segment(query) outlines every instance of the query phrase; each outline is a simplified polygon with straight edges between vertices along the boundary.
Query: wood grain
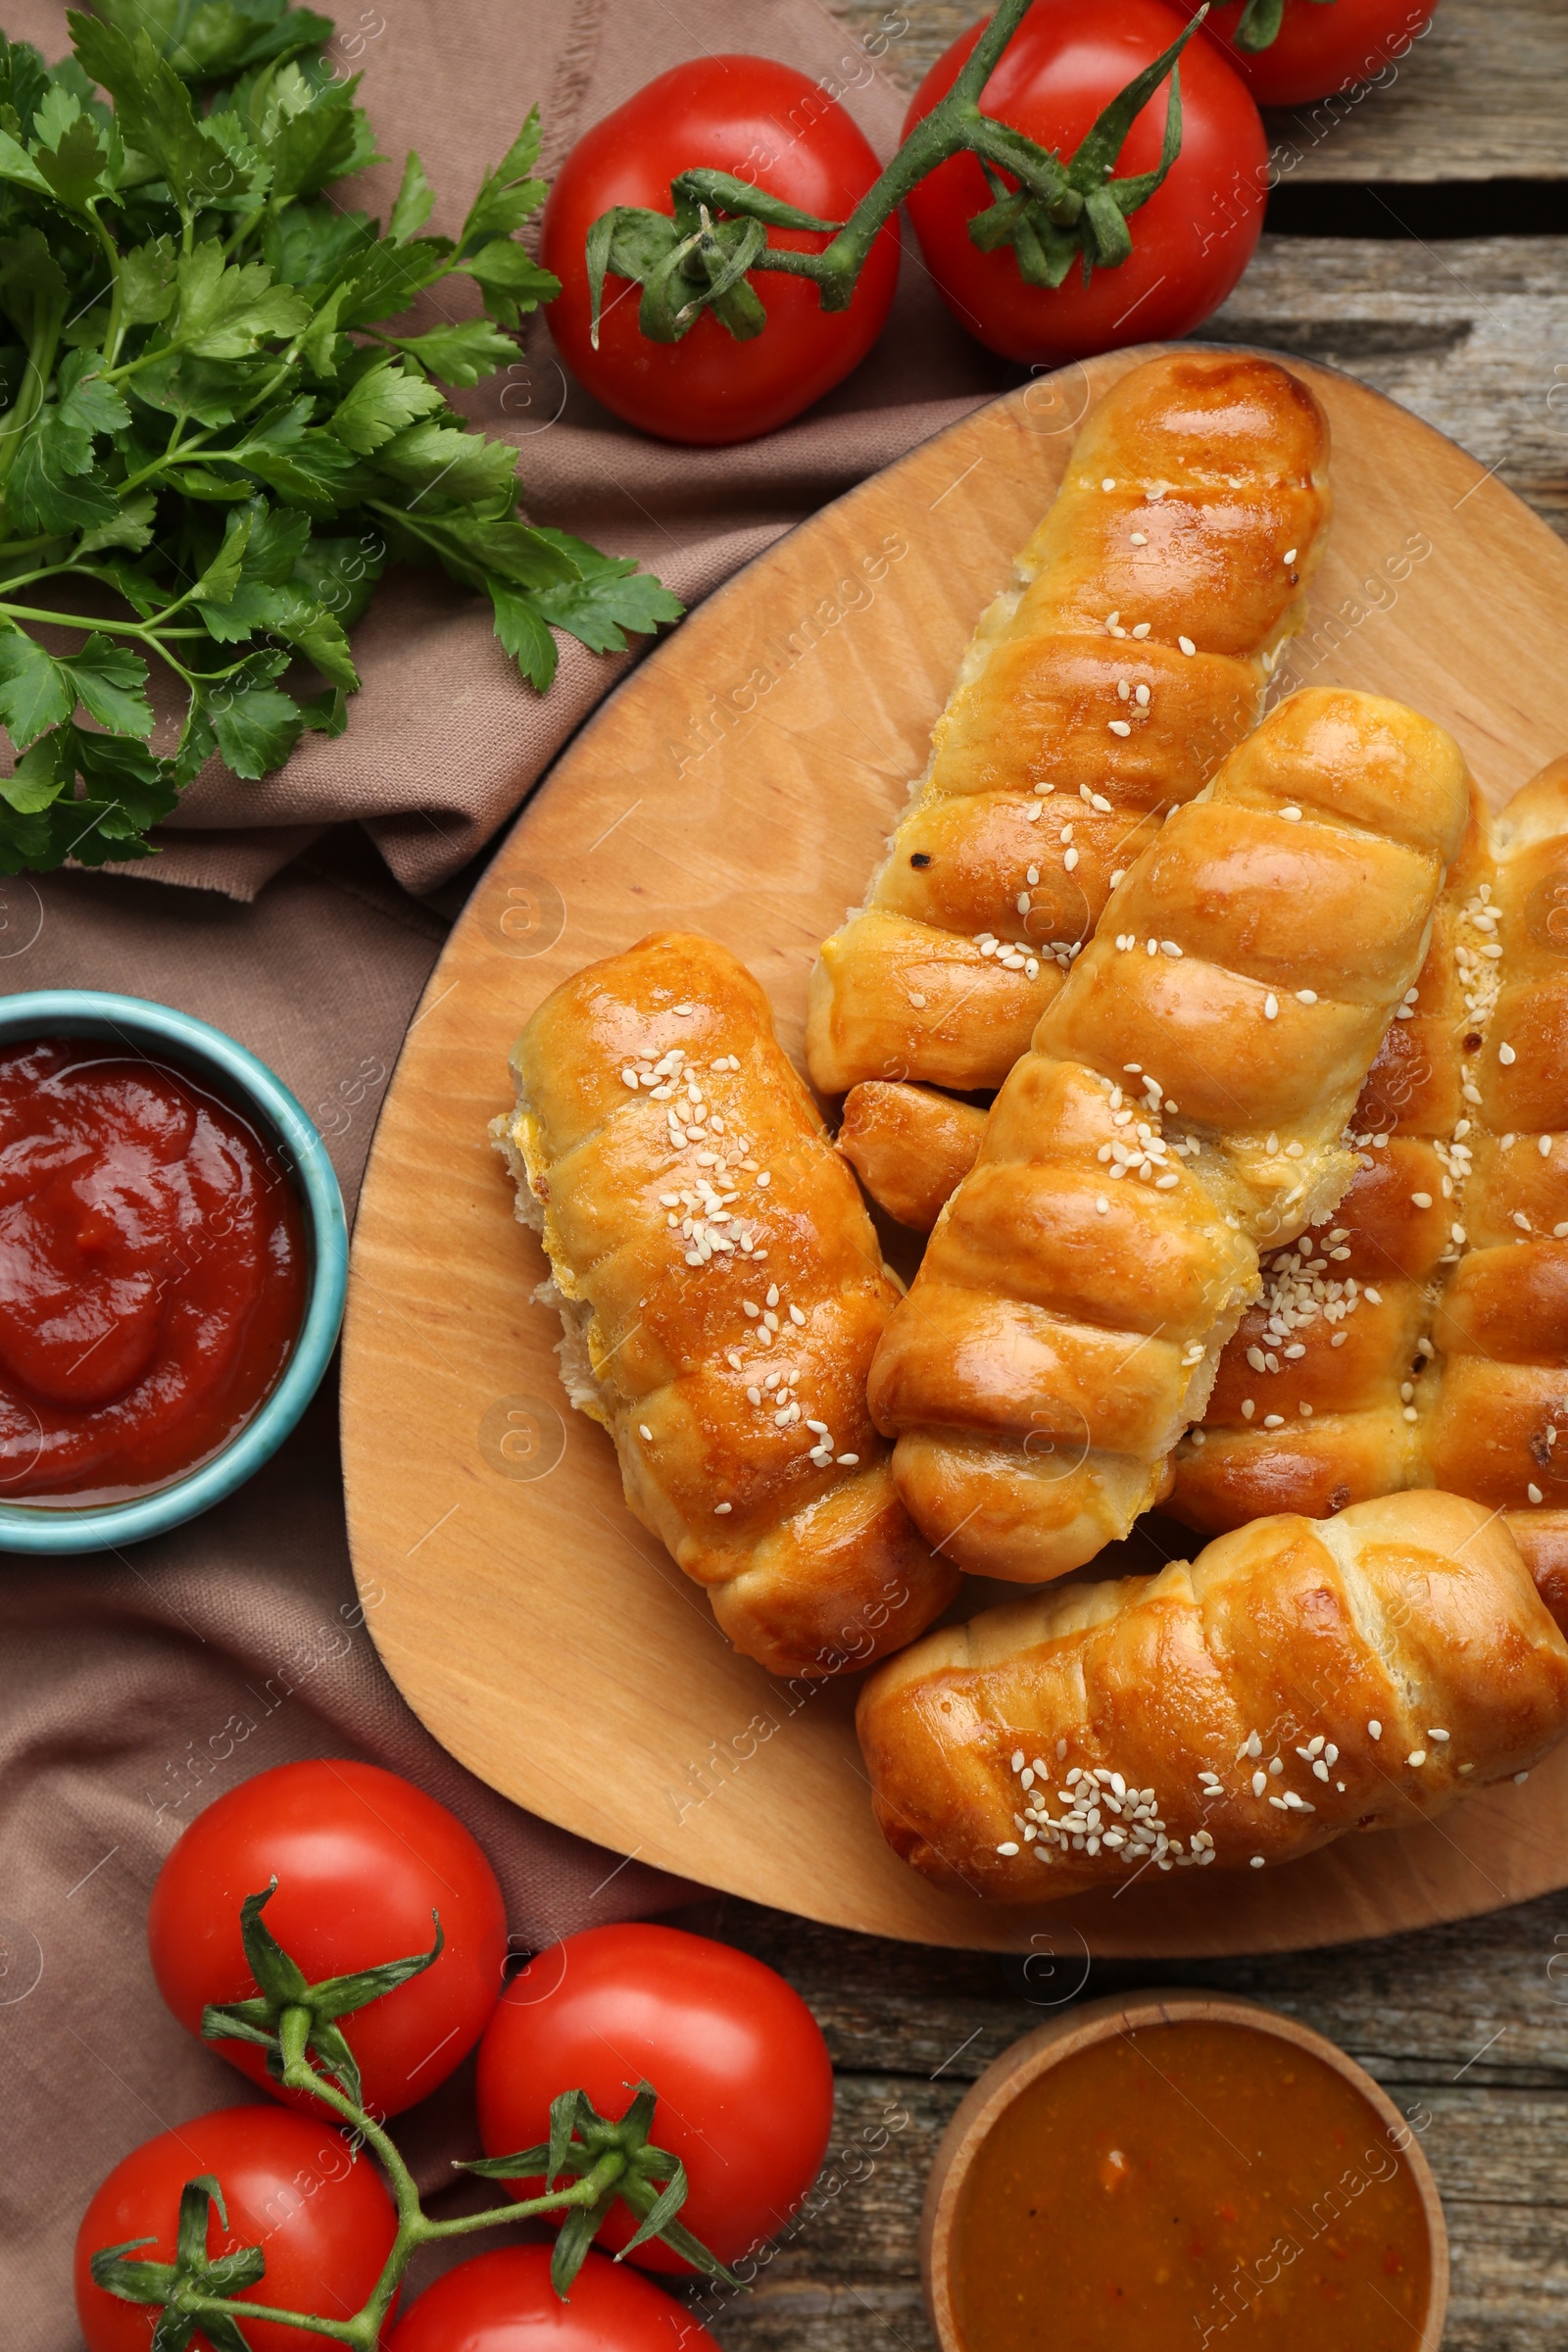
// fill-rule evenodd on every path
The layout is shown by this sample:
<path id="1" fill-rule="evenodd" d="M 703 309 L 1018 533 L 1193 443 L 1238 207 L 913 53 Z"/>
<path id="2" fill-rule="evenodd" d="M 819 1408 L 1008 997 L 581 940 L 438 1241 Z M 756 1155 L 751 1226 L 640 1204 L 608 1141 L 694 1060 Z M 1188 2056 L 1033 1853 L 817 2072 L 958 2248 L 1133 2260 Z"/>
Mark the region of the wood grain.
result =
<path id="1" fill-rule="evenodd" d="M 787 1050 L 799 1052 L 806 977 L 819 938 L 860 893 L 975 618 L 1055 487 L 1076 416 L 1135 354 L 1040 381 L 982 411 L 816 516 L 698 611 L 602 710 L 522 815 L 455 931 L 413 1026 L 377 1134 L 360 1212 L 345 1348 L 343 1430 L 351 1542 L 377 1646 L 416 1712 L 461 1760 L 519 1802 L 600 1842 L 715 1886 L 848 1926 L 929 1941 L 1021 1946 L 1067 1916 L 1099 1951 L 1142 1952 L 1287 1947 L 1483 1910 L 1561 1882 L 1568 1757 L 1406 1837 L 1346 1840 L 1299 1865 L 1224 1886 L 1143 1885 L 1025 1916 L 940 1894 L 893 1860 L 871 1826 L 845 1686 L 781 1688 L 726 1648 L 702 1599 L 622 1508 L 612 1451 L 595 1427 L 565 1412 L 556 1382 L 554 1318 L 529 1302 L 544 1261 L 518 1226 L 484 1125 L 506 1102 L 505 1049 L 519 1022 L 558 979 L 666 919 L 697 923 L 736 950 L 769 989 Z M 1568 662 L 1568 550 L 1463 454 L 1348 379 L 1307 369 L 1332 416 L 1339 518 L 1292 674 L 1399 694 L 1456 730 L 1488 794 L 1508 795 L 1544 759 L 1535 680 Z"/>
<path id="2" fill-rule="evenodd" d="M 1441 243 L 1265 236 L 1240 286 L 1203 330 L 1204 339 L 1261 345 L 1350 371 L 1457 441 L 1561 532 L 1568 533 L 1568 238 L 1514 236 Z M 1568 78 L 1568 13 L 1565 8 L 1559 76 Z"/>
<path id="3" fill-rule="evenodd" d="M 1562 0 L 1442 0 L 1432 26 L 1403 59 L 1384 65 L 1381 80 L 1355 97 L 1293 111 L 1271 110 L 1265 118 L 1278 172 L 1293 182 L 1431 181 L 1517 176 L 1552 181 L 1568 174 L 1561 110 L 1564 35 Z M 985 12 L 969 0 L 905 0 L 895 8 L 880 0 L 827 0 L 848 33 L 841 78 L 852 83 L 865 74 L 867 49 L 881 73 L 907 94 L 955 37 Z"/>

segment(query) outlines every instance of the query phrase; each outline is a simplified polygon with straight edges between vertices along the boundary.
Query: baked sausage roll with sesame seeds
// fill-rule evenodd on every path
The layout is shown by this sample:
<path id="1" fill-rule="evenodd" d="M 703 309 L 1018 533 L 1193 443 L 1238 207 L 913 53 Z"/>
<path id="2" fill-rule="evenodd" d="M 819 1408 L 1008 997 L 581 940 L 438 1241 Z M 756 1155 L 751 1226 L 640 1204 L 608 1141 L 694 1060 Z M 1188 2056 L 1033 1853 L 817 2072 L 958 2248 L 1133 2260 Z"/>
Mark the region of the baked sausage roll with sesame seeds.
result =
<path id="1" fill-rule="evenodd" d="M 1356 1164 L 1343 1133 L 1387 1024 L 1422 966 L 1445 869 L 1464 840 L 1469 779 L 1453 739 L 1401 706 L 1345 690 L 1310 690 L 1289 698 L 1233 753 L 1196 803 L 1178 809 L 1113 894 L 1095 937 L 992 1106 L 976 1164 L 944 1208 L 911 1290 L 892 1315 L 873 1359 L 868 1399 L 878 1429 L 896 1439 L 894 1479 L 912 1519 L 964 1569 L 1027 1583 L 1080 1566 L 1170 1490 L 1167 1456 L 1208 1396 L 1220 1351 L 1259 1286 L 1258 1244 L 1287 1241 L 1339 1200 Z"/>
<path id="2" fill-rule="evenodd" d="M 516 1107 L 491 1128 L 517 1181 L 517 1216 L 540 1233 L 554 1272 L 544 1291 L 563 1316 L 562 1375 L 571 1400 L 613 1438 L 629 1507 L 710 1596 L 718 1624 L 737 1647 L 779 1675 L 831 1673 L 886 1653 L 921 1632 L 953 1597 L 958 1576 L 919 1539 L 893 1492 L 887 1449 L 868 1421 L 863 1390 L 872 1351 L 897 1297 L 852 1174 L 832 1147 L 811 1098 L 777 1043 L 762 989 L 724 948 L 696 934 L 662 933 L 582 971 L 543 1001 L 513 1049 Z"/>
<path id="3" fill-rule="evenodd" d="M 1322 1515 L 1367 1496 L 1432 1484 L 1502 1510 L 1555 1615 L 1568 1625 L 1568 760 L 1557 760 L 1490 820 L 1480 809 L 1444 895 L 1425 966 L 1388 1032 L 1351 1122 L 1360 1167 L 1333 1221 L 1271 1261 L 1263 1295 L 1227 1348 L 1205 1417 L 1177 1449 L 1172 1511 L 1202 1533 L 1231 1528 L 1273 1508 Z"/>
<path id="4" fill-rule="evenodd" d="M 932 754 L 862 909 L 824 945 L 811 982 L 807 1054 L 812 1082 L 829 1094 L 869 1078 L 926 1080 L 960 1091 L 1000 1086 L 1097 921 L 1111 889 L 1172 807 L 1192 800 L 1260 714 L 1267 679 L 1298 615 L 1329 526 L 1328 425 L 1310 390 L 1276 363 L 1241 353 L 1179 352 L 1134 368 L 1102 398 L 1079 435 L 1055 503 L 1018 560 L 1016 581 L 983 615 L 934 737 Z"/>
<path id="5" fill-rule="evenodd" d="M 1411 1827 L 1473 1788 L 1529 1771 L 1568 1727 L 1568 1651 L 1500 1518 L 1468 1500 L 1429 1491 L 1360 1503 L 1325 1523 L 1288 1514 L 1255 1522 L 1154 1575 L 1058 1589 L 934 1633 L 877 1670 L 861 1690 L 857 1719 L 879 1825 L 893 1849 L 941 1886 L 1006 1902 L 1039 1902 L 1156 1872 L 1254 1869 L 1298 1858 L 1349 1830 Z"/>

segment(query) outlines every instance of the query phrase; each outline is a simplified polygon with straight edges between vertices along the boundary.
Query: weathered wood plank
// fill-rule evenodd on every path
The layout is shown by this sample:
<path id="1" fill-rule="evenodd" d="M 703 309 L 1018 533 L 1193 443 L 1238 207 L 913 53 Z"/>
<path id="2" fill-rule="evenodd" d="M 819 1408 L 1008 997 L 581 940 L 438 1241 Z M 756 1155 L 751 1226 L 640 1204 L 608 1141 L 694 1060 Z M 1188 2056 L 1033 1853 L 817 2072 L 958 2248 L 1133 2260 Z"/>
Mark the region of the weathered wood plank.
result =
<path id="1" fill-rule="evenodd" d="M 1560 531 L 1568 531 L 1568 238 L 1499 238 L 1426 245 L 1380 241 L 1266 237 L 1237 291 L 1201 331 L 1203 338 L 1261 343 L 1341 368 L 1381 389 L 1470 450 Z"/>
<path id="2" fill-rule="evenodd" d="M 1398 1939 L 1293 1955 L 1174 1964 L 1097 1964 L 1086 1980 L 1082 1958 L 940 1952 L 845 1936 L 737 1904 L 714 1906 L 690 1921 L 759 1953 L 799 1986 L 821 2020 L 839 2072 L 835 2137 L 818 2194 L 748 2296 L 700 2305 L 727 2352 L 857 2352 L 889 2336 L 914 2352 L 931 2348 L 918 2289 L 918 2215 L 934 2147 L 967 2082 L 1072 1989 L 1097 1994 L 1152 1983 L 1197 1983 L 1263 1998 L 1330 2034 L 1360 2057 L 1415 2123 L 1444 2196 L 1453 2241 L 1454 2304 L 1445 2352 L 1558 2352 L 1568 2305 L 1568 1906 L 1555 1898 Z"/>
<path id="3" fill-rule="evenodd" d="M 1558 0 L 1443 0 L 1431 29 L 1402 60 L 1385 60 L 1377 83 L 1348 105 L 1342 101 L 1268 118 L 1280 170 L 1297 181 L 1439 180 L 1512 176 L 1552 180 L 1568 175 L 1568 145 L 1562 138 L 1561 93 L 1568 75 L 1568 13 Z M 901 89 L 911 92 L 932 62 L 982 11 L 970 0 L 906 0 L 893 8 L 879 0 L 828 0 L 855 40 L 863 43 Z"/>

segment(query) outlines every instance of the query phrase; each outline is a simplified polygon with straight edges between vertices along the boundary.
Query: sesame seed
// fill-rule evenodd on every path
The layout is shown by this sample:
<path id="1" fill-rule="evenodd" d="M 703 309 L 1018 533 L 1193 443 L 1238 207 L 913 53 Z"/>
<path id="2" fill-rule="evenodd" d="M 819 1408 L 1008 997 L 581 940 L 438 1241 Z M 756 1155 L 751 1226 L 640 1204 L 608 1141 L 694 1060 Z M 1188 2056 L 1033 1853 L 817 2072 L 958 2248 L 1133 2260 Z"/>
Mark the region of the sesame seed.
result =
<path id="1" fill-rule="evenodd" d="M 1302 812 L 1298 806 L 1287 806 L 1281 808 L 1280 813 L 1284 820 L 1294 822 L 1301 821 Z"/>
<path id="2" fill-rule="evenodd" d="M 1498 1046 L 1498 1062 L 1505 1066 L 1511 1066 L 1516 1060 L 1515 1051 L 1510 1044 L 1503 1043 Z"/>
<path id="3" fill-rule="evenodd" d="M 1141 640 L 1150 636 L 1152 624 L 1146 621 L 1134 625 L 1131 632 L 1132 638 Z"/>
<path id="4" fill-rule="evenodd" d="M 714 1515 L 726 1515 L 731 1512 L 732 1506 L 729 1502 L 722 1502 L 714 1507 Z"/>
<path id="5" fill-rule="evenodd" d="M 1251 1789 L 1254 1796 L 1259 1797 L 1265 1794 L 1267 1790 L 1267 1775 L 1259 1769 L 1251 1776 Z"/>
<path id="6" fill-rule="evenodd" d="M 997 1853 L 1001 1856 L 1008 1858 L 1016 1856 L 1020 1850 L 1019 1844 L 1013 1840 L 1007 1840 L 999 1844 L 996 1849 Z"/>
<path id="7" fill-rule="evenodd" d="M 1367 1725 L 1367 1730 L 1370 1738 L 1375 1741 L 1380 1740 L 1382 1736 L 1383 1727 L 1380 1721 L 1376 1719 L 1370 1719 Z"/>
<path id="8" fill-rule="evenodd" d="M 1107 1197 L 1103 1195 L 1098 1195 L 1096 1201 L 1097 1214 L 1108 1214 L 1109 1203 Z"/>
<path id="9" fill-rule="evenodd" d="M 1420 1208 L 1425 1209 L 1431 1208 L 1433 1204 L 1433 1197 L 1429 1192 L 1419 1191 L 1411 1194 L 1410 1198 L 1413 1203 Z"/>
<path id="10" fill-rule="evenodd" d="M 1179 648 L 1183 655 L 1193 657 L 1196 653 L 1196 644 L 1191 638 L 1185 635 L 1179 635 L 1178 641 Z"/>
<path id="11" fill-rule="evenodd" d="M 1104 477 L 1102 481 L 1102 491 L 1109 492 L 1115 488 L 1115 482 L 1114 477 Z"/>
<path id="12" fill-rule="evenodd" d="M 645 1424 L 639 1424 L 639 1435 L 645 1442 L 653 1442 L 653 1431 Z"/>
<path id="13" fill-rule="evenodd" d="M 1287 566 L 1296 564 L 1298 553 L 1297 548 L 1293 547 L 1285 552 L 1283 562 Z"/>
<path id="14" fill-rule="evenodd" d="M 1543 1158 L 1549 1157 L 1551 1150 L 1551 1138 L 1549 1134 L 1544 1133 L 1538 1138 L 1538 1149 Z"/>
<path id="15" fill-rule="evenodd" d="M 1517 1773 L 1513 1776 L 1514 1786 L 1522 1785 L 1527 1782 L 1530 1776 L 1528 1770 Z"/>
<path id="16" fill-rule="evenodd" d="M 1265 1865 L 1264 1856 L 1255 1855 L 1250 1858 L 1250 1867 L 1254 1869 L 1262 1869 Z"/>
<path id="17" fill-rule="evenodd" d="M 1064 869 L 1069 872 L 1075 869 L 1079 860 L 1079 853 L 1075 846 L 1066 851 L 1063 861 Z"/>
<path id="18" fill-rule="evenodd" d="M 1128 721 L 1120 719 L 1113 719 L 1108 722 L 1109 730 L 1123 738 L 1130 736 L 1131 732 L 1131 727 Z"/>
<path id="19" fill-rule="evenodd" d="M 1532 1505 L 1539 1506 L 1544 1498 L 1542 1490 L 1532 1482 L 1527 1487 L 1528 1499 Z"/>
<path id="20" fill-rule="evenodd" d="M 840 1466 L 856 1466 L 860 1458 L 857 1452 L 844 1452 L 835 1457 Z"/>
<path id="21" fill-rule="evenodd" d="M 1439 1728 L 1429 1728 L 1427 1734 L 1428 1740 L 1441 1743 L 1447 1742 L 1451 1737 L 1446 1729 Z"/>
<path id="22" fill-rule="evenodd" d="M 1148 544 L 1147 535 L 1140 531 L 1135 531 L 1130 534 L 1131 544 L 1138 546 L 1144 546 Z"/>
<path id="23" fill-rule="evenodd" d="M 788 1309 L 792 1321 L 798 1326 L 805 1326 L 807 1319 L 806 1314 L 797 1306 L 793 1304 Z"/>
<path id="24" fill-rule="evenodd" d="M 1406 1762 L 1411 1767 L 1418 1768 L 1425 1765 L 1427 1758 L 1427 1751 L 1423 1748 L 1418 1748 L 1411 1751 L 1407 1757 Z"/>

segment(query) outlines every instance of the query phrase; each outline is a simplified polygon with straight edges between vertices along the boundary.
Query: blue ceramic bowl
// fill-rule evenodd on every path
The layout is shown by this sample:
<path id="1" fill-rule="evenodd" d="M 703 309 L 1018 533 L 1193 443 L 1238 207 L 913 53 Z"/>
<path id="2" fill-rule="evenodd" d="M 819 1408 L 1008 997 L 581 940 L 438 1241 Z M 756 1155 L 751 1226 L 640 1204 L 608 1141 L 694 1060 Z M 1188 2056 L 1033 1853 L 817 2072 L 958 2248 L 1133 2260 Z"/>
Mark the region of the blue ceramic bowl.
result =
<path id="1" fill-rule="evenodd" d="M 343 1311 L 347 1265 L 346 1224 L 340 1190 L 322 1140 L 295 1097 L 265 1064 L 226 1034 L 177 1009 L 136 998 L 87 990 L 52 990 L 0 998 L 0 1045 L 52 1035 L 106 1037 L 130 1053 L 190 1071 L 250 1116 L 292 1173 L 304 1209 L 308 1253 L 307 1308 L 301 1330 L 278 1381 L 247 1423 L 220 1452 L 158 1490 L 128 1500 L 75 1509 L 65 1503 L 0 1502 L 0 1552 L 78 1553 L 123 1545 L 186 1522 L 232 1493 L 269 1459 L 296 1425 L 322 1378 L 337 1338 Z"/>

